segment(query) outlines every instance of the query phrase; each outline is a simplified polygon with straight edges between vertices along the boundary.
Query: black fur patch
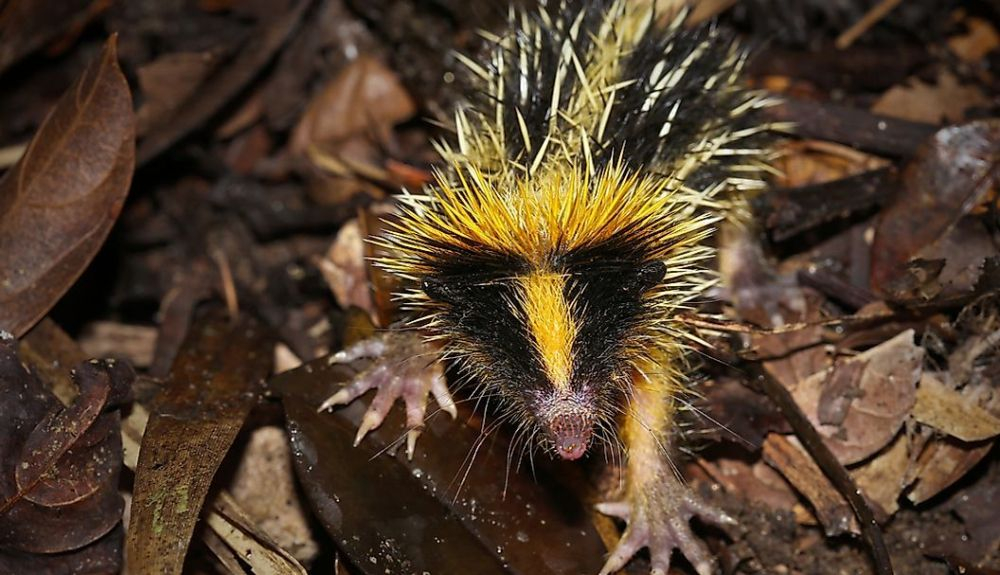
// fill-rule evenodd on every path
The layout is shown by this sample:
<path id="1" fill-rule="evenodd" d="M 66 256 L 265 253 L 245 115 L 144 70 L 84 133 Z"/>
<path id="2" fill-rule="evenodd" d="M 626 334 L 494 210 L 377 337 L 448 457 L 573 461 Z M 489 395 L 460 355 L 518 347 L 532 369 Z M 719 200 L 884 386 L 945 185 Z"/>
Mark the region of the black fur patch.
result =
<path id="1" fill-rule="evenodd" d="M 651 311 L 642 296 L 662 281 L 665 270 L 663 262 L 619 262 L 605 261 L 569 267 L 570 279 L 567 285 L 567 297 L 573 301 L 577 312 L 577 336 L 574 346 L 574 385 L 604 386 L 608 384 L 613 374 L 622 372 L 626 366 L 622 346 Z"/>
<path id="2" fill-rule="evenodd" d="M 527 328 L 512 308 L 517 302 L 517 285 L 515 277 L 525 268 L 524 263 L 508 256 L 489 258 L 486 253 L 470 253 L 456 259 L 443 268 L 443 272 L 423 280 L 422 289 L 427 296 L 441 305 L 444 311 L 441 317 L 442 329 L 462 347 L 474 347 L 489 359 L 487 384 L 499 385 L 507 389 L 530 387 L 538 388 L 547 386 L 544 369 Z"/>
<path id="3" fill-rule="evenodd" d="M 626 257 L 613 246 L 600 246 L 562 258 L 561 268 L 568 276 L 565 297 L 574 304 L 577 336 L 574 346 L 574 387 L 587 386 L 593 389 L 609 388 L 612 377 L 627 368 L 622 345 L 651 311 L 643 298 L 644 294 L 661 282 L 665 273 L 664 263 L 657 261 L 646 262 Z M 496 260 L 482 266 L 470 265 L 467 260 L 466 265 L 452 267 L 449 274 L 424 279 L 423 289 L 427 296 L 443 305 L 443 329 L 456 340 L 475 344 L 476 348 L 489 359 L 489 383 L 514 392 L 551 389 L 542 363 L 518 305 L 516 276 L 524 271 L 522 266 L 504 267 L 510 261 Z"/>
<path id="4" fill-rule="evenodd" d="M 584 59 L 590 50 L 593 34 L 602 23 L 609 4 L 608 0 L 550 2 L 545 9 L 556 28 L 546 28 L 541 20 L 541 14 L 529 11 L 526 16 L 544 30 L 535 47 L 536 39 L 528 36 L 518 22 L 514 27 L 515 40 L 507 59 L 508 64 L 504 71 L 504 92 L 498 96 L 506 110 L 503 129 L 509 158 L 514 161 L 523 161 L 526 150 L 525 141 L 514 109 L 522 114 L 529 138 L 536 149 L 548 132 L 548 126 L 551 120 L 552 96 L 555 90 L 559 64 L 564 43 L 569 42 L 580 57 Z M 562 78 L 558 110 L 564 110 L 577 92 L 575 75 L 571 73 Z M 571 37 L 570 27 L 582 13 L 582 22 L 576 38 Z M 491 111 L 494 104 L 485 93 L 478 109 Z M 510 63 L 517 63 L 523 53 L 528 60 L 525 71 Z"/>
<path id="5" fill-rule="evenodd" d="M 517 276 L 526 271 L 526 264 L 506 258 L 487 260 L 483 252 L 458 258 L 448 268 L 448 273 L 425 278 L 421 287 L 427 296 L 443 306 L 442 329 L 456 340 L 474 345 L 488 360 L 488 383 L 519 395 L 509 398 L 515 401 L 526 399 L 522 392 L 551 389 L 542 362 L 528 329 L 522 321 L 523 311 L 519 308 Z M 664 263 L 658 261 L 644 262 L 629 256 L 615 245 L 603 245 L 560 258 L 560 269 L 568 275 L 565 297 L 574 303 L 578 335 L 574 345 L 574 387 L 586 386 L 611 393 L 610 382 L 613 375 L 627 368 L 621 345 L 650 312 L 643 298 L 644 294 L 662 281 L 665 271 Z"/>
<path id="6" fill-rule="evenodd" d="M 609 131 L 594 161 L 603 166 L 624 150 L 632 165 L 674 164 L 692 149 L 697 142 L 708 135 L 729 131 L 729 112 L 747 98 L 744 91 L 726 85 L 710 91 L 704 88 L 705 81 L 722 70 L 735 40 L 732 34 L 714 29 L 710 23 L 691 29 L 681 29 L 673 33 L 651 31 L 638 43 L 625 63 L 625 77 L 634 78 L 636 82 L 618 91 L 617 100 L 608 123 Z M 667 71 L 676 69 L 697 49 L 704 49 L 704 53 L 693 60 L 679 83 L 657 92 L 649 73 L 662 60 Z M 666 138 L 659 135 L 675 106 L 679 108 Z M 643 104 L 651 99 L 652 106 L 643 111 Z"/>

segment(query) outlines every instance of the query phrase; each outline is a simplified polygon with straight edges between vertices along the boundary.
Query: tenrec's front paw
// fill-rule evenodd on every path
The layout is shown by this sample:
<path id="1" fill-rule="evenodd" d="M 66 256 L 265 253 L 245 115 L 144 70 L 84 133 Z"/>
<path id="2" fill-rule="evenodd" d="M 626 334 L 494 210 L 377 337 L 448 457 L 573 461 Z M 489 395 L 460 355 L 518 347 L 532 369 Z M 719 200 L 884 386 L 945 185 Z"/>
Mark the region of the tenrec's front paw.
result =
<path id="1" fill-rule="evenodd" d="M 357 375 L 352 382 L 323 402 L 317 410 L 322 411 L 338 405 L 348 404 L 373 388 L 377 391 L 359 427 L 355 440 L 356 446 L 368 432 L 380 426 L 397 399 L 402 399 L 405 405 L 408 430 L 407 437 L 407 455 L 412 458 L 416 442 L 423 428 L 428 394 L 432 394 L 441 409 L 456 417 L 457 411 L 454 401 L 446 385 L 443 369 L 437 352 L 416 333 L 389 332 L 357 343 L 331 356 L 330 363 L 348 363 L 361 359 L 369 359 L 373 362 Z"/>
<path id="2" fill-rule="evenodd" d="M 715 563 L 704 544 L 693 533 L 689 523 L 691 518 L 696 516 L 707 522 L 718 525 L 732 525 L 736 523 L 728 514 L 703 502 L 681 484 L 673 485 L 680 493 L 671 493 L 664 497 L 635 497 L 628 501 L 603 503 L 596 505 L 599 512 L 624 520 L 627 524 L 627 528 L 601 571 L 601 575 L 608 575 L 624 567 L 633 556 L 644 547 L 648 547 L 651 559 L 651 575 L 667 575 L 673 550 L 678 549 L 691 563 L 699 575 L 711 575 L 715 568 Z"/>

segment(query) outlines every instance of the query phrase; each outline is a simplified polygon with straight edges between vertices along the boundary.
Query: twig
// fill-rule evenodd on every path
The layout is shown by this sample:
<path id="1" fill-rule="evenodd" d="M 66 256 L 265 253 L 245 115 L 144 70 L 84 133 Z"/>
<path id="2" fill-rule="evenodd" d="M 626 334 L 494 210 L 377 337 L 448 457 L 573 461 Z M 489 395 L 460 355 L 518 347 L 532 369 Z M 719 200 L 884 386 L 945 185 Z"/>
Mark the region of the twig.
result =
<path id="1" fill-rule="evenodd" d="M 237 318 L 239 314 L 239 304 L 237 292 L 231 268 L 227 257 L 224 251 L 220 248 L 210 249 L 210 255 L 218 268 L 220 275 L 222 289 L 227 309 L 231 319 Z"/>
<path id="2" fill-rule="evenodd" d="M 835 44 L 837 48 L 842 50 L 847 48 L 858 38 L 900 4 L 903 0 L 883 0 L 874 6 L 859 20 L 845 31 L 836 39 Z"/>
<path id="3" fill-rule="evenodd" d="M 759 363 L 748 364 L 749 370 L 762 385 L 765 393 L 778 407 L 807 451 L 837 490 L 847 501 L 853 510 L 869 548 L 877 575 L 894 575 L 891 559 L 882 536 L 882 532 L 861 492 L 847 471 L 834 456 L 787 389 L 773 378 Z"/>
<path id="4" fill-rule="evenodd" d="M 915 153 L 920 144 L 936 132 L 937 126 L 874 114 L 865 110 L 827 102 L 813 102 L 783 97 L 780 104 L 767 108 L 763 112 L 767 119 L 776 123 L 794 123 L 793 133 L 799 137 L 833 141 L 848 145 L 879 155 L 891 157 L 910 157 Z"/>
<path id="5" fill-rule="evenodd" d="M 675 316 L 675 320 L 693 327 L 731 333 L 742 333 L 762 335 L 771 335 L 789 333 L 815 327 L 842 327 L 873 324 L 898 317 L 891 309 L 877 313 L 861 315 L 847 315 L 824 320 L 787 324 L 774 328 L 761 327 L 754 324 L 723 319 L 717 319 L 709 316 L 686 313 Z"/>
<path id="6" fill-rule="evenodd" d="M 895 169 L 883 167 L 832 181 L 796 187 L 775 189 L 752 199 L 751 204 L 758 219 L 774 241 L 781 242 L 828 222 L 845 218 L 857 213 L 887 204 L 893 197 L 897 187 Z"/>

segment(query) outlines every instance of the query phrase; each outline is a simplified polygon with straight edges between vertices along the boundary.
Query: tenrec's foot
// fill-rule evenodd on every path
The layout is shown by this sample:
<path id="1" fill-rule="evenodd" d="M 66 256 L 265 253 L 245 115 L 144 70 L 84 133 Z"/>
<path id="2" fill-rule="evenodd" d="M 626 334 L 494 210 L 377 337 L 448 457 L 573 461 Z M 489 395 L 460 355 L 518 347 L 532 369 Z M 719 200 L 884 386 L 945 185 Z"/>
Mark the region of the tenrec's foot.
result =
<path id="1" fill-rule="evenodd" d="M 689 522 L 691 518 L 696 516 L 705 521 L 719 526 L 736 524 L 735 520 L 724 512 L 703 502 L 681 484 L 672 482 L 671 489 L 666 489 L 665 497 L 644 497 L 639 500 L 603 503 L 596 505 L 599 512 L 627 521 L 627 528 L 601 571 L 601 575 L 608 575 L 624 567 L 633 556 L 644 547 L 648 547 L 651 559 L 651 575 L 667 575 L 673 550 L 678 549 L 691 563 L 699 575 L 711 575 L 715 568 L 715 563 L 704 544 L 693 534 Z M 680 493 L 671 493 L 676 489 Z"/>
<path id="2" fill-rule="evenodd" d="M 323 402 L 318 411 L 350 403 L 373 388 L 377 390 L 357 432 L 355 446 L 359 443 L 368 432 L 380 426 L 397 399 L 402 399 L 406 408 L 407 427 L 407 455 L 412 458 L 416 441 L 422 431 L 427 405 L 427 394 L 432 394 L 441 409 L 456 417 L 457 411 L 454 401 L 447 387 L 438 351 L 418 334 L 410 332 L 388 332 L 357 343 L 331 356 L 330 363 L 348 363 L 361 359 L 369 359 L 373 362 L 357 375 L 352 382 Z"/>

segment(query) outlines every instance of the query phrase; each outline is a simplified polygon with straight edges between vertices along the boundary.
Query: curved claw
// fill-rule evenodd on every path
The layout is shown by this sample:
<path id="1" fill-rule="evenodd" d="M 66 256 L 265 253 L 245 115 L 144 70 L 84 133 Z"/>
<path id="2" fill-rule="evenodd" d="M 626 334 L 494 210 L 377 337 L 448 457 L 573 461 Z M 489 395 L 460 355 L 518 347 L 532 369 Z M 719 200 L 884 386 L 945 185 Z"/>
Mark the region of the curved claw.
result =
<path id="1" fill-rule="evenodd" d="M 457 407 L 451 394 L 447 387 L 444 376 L 440 373 L 435 373 L 430 385 L 430 390 L 440 408 L 449 414 L 454 420 L 457 416 Z"/>
<path id="2" fill-rule="evenodd" d="M 629 519 L 630 511 L 630 507 L 628 503 L 624 501 L 619 501 L 615 502 L 602 502 L 595 505 L 596 510 L 603 514 L 611 516 L 627 522 Z"/>
<path id="3" fill-rule="evenodd" d="M 608 558 L 599 575 L 609 575 L 625 567 L 629 560 L 643 547 L 647 546 L 643 535 L 638 533 L 630 525 L 620 539 L 614 550 Z M 669 568 L 669 559 L 667 565 Z"/>
<path id="4" fill-rule="evenodd" d="M 384 385 L 384 377 L 388 370 L 388 366 L 381 363 L 377 363 L 358 374 L 352 382 L 324 401 L 316 410 L 320 412 L 331 408 L 337 405 L 346 405 L 365 394 L 369 390 Z"/>
<path id="5" fill-rule="evenodd" d="M 678 549 L 694 567 L 698 575 L 712 575 L 716 565 L 707 548 L 693 533 L 689 524 L 690 519 L 696 516 L 707 522 L 718 525 L 731 525 L 736 523 L 734 519 L 720 509 L 705 503 L 690 493 L 683 493 L 674 511 L 667 517 L 661 509 L 653 509 L 638 501 L 620 501 L 599 503 L 595 508 L 600 512 L 626 521 L 628 525 L 619 542 L 605 563 L 599 575 L 608 575 L 623 568 L 642 547 L 649 547 L 651 562 L 651 575 L 666 575 L 670 567 L 673 550 Z"/>
<path id="6" fill-rule="evenodd" d="M 374 363 L 357 375 L 354 380 L 322 403 L 317 411 L 326 410 L 338 405 L 348 404 L 373 389 L 378 390 L 361 421 L 353 445 L 358 445 L 368 433 L 380 426 L 397 400 L 402 398 L 406 411 L 406 422 L 409 429 L 406 436 L 408 457 L 412 459 L 417 439 L 422 431 L 426 413 L 428 394 L 433 395 L 437 404 L 454 419 L 457 415 L 456 405 L 446 385 L 442 366 L 436 358 L 428 361 L 437 352 L 416 334 L 391 332 L 381 336 L 359 342 L 331 356 L 330 363 L 348 363 L 359 359 L 370 358 Z"/>

